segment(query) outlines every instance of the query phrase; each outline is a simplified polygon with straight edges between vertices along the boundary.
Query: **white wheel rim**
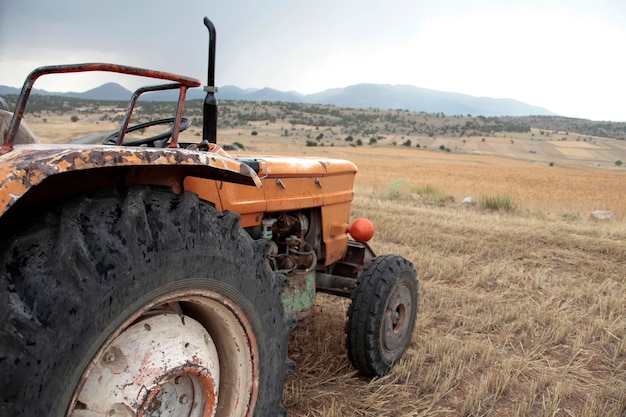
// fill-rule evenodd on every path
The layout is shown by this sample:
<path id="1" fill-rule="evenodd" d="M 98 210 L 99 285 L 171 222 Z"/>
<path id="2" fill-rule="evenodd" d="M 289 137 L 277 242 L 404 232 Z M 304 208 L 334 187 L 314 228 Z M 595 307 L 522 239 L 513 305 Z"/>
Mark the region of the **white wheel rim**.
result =
<path id="1" fill-rule="evenodd" d="M 83 374 L 80 385 L 75 392 L 68 415 L 73 417 L 110 416 L 215 417 L 252 416 L 258 393 L 258 349 L 253 330 L 242 309 L 223 295 L 210 291 L 182 291 L 164 296 L 143 307 L 112 334 L 98 351 Z M 183 308 L 180 313 L 170 310 L 175 302 Z"/>

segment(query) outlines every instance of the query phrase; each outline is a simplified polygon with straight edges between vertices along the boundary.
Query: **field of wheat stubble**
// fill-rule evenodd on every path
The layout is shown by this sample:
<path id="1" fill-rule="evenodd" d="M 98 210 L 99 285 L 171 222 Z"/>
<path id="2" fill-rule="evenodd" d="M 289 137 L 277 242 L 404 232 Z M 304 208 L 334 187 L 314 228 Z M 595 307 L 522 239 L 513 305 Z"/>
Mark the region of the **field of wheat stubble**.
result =
<path id="1" fill-rule="evenodd" d="M 290 351 L 299 368 L 288 380 L 284 400 L 291 416 L 626 416 L 626 225 L 624 221 L 626 177 L 620 173 L 589 169 L 542 167 L 505 158 L 459 156 L 414 150 L 326 149 L 322 151 L 355 161 L 359 167 L 352 218 L 369 217 L 377 227 L 372 245 L 377 254 L 396 253 L 414 262 L 420 281 L 420 310 L 412 343 L 403 359 L 388 376 L 376 379 L 361 378 L 350 366 L 344 349 L 344 324 L 349 300 L 317 296 L 323 312 L 299 323 L 291 338 Z M 459 201 L 468 196 L 511 194 L 516 204 L 514 211 L 500 212 L 454 203 L 451 197 L 436 205 L 413 192 L 428 183 Z M 592 221 L 589 213 L 596 209 L 611 209 L 615 217 L 611 222 Z"/>

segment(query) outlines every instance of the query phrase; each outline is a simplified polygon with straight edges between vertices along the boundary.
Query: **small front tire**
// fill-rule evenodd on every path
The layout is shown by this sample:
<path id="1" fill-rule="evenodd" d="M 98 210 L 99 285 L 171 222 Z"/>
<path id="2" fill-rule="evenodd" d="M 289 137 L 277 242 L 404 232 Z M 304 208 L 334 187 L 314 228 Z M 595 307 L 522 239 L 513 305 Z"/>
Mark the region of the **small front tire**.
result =
<path id="1" fill-rule="evenodd" d="M 400 256 L 394 255 L 388 255 L 375 258 L 365 266 L 357 281 L 357 285 L 351 295 L 352 302 L 347 312 L 348 320 L 346 326 L 346 344 L 350 361 L 365 376 L 382 376 L 388 373 L 392 366 L 400 360 L 410 343 L 418 309 L 418 283 L 415 270 L 411 262 Z"/>

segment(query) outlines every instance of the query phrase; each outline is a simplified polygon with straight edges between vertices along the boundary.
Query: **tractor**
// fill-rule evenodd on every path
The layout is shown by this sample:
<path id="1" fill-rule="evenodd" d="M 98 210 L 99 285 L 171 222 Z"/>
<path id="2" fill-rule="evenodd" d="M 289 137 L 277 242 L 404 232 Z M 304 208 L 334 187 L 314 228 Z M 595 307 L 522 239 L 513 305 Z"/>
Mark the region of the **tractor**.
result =
<path id="1" fill-rule="evenodd" d="M 346 346 L 350 362 L 365 376 L 383 376 L 399 361 L 410 343 L 418 307 L 418 282 L 413 264 L 398 255 L 376 256 L 368 244 L 375 230 L 366 218 L 349 222 L 356 166 L 352 162 L 330 158 L 231 155 L 217 144 L 217 105 L 215 79 L 215 27 L 208 18 L 203 19 L 209 34 L 207 87 L 203 108 L 202 136 L 194 143 L 179 142 L 179 134 L 192 123 L 183 113 L 188 90 L 202 85 L 199 80 L 181 75 L 103 62 L 39 67 L 29 74 L 13 109 L 0 109 L 0 357 L 0 416 L 275 416 L 287 414 L 281 403 L 284 380 L 296 368 L 288 356 L 288 334 L 298 321 L 315 311 L 317 291 L 351 298 L 346 324 Z M 118 73 L 151 78 L 155 84 L 135 90 L 118 129 L 95 143 L 42 144 L 23 120 L 32 86 L 40 76 L 90 71 Z M 173 116 L 131 125 L 140 95 L 162 90 L 179 92 Z M 132 133 L 159 125 L 160 133 L 138 138 Z"/>

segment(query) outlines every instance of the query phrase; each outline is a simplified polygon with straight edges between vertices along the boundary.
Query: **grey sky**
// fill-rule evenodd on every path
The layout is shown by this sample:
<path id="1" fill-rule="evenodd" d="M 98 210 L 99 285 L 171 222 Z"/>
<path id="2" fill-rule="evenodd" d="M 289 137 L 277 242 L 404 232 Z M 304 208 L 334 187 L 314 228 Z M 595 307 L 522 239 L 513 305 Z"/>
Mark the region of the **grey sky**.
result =
<path id="1" fill-rule="evenodd" d="M 28 72 L 37 66 L 81 62 L 110 62 L 180 73 L 205 80 L 207 37 L 201 18 L 208 15 L 217 27 L 217 84 L 259 88 L 266 87 L 310 93 L 363 82 L 412 85 L 479 96 L 512 98 L 543 107 L 566 116 L 603 120 L 626 121 L 626 107 L 622 103 L 626 93 L 626 59 L 623 52 L 626 41 L 626 2 L 619 0 L 417 0 L 376 1 L 370 0 L 269 0 L 265 1 L 129 0 L 88 1 L 84 0 L 0 0 L 0 84 L 20 86 Z M 83 91 L 110 80 L 109 76 L 94 75 L 76 79 L 70 76 L 43 77 L 35 87 L 56 91 Z M 130 89 L 138 86 L 127 79 L 115 79 Z"/>

